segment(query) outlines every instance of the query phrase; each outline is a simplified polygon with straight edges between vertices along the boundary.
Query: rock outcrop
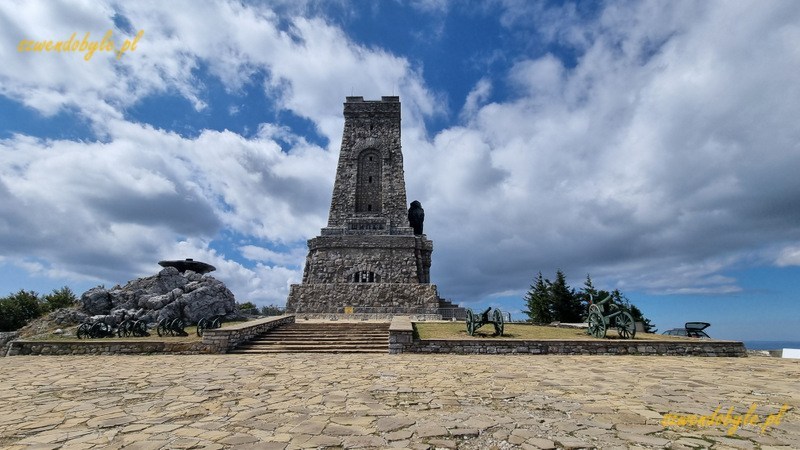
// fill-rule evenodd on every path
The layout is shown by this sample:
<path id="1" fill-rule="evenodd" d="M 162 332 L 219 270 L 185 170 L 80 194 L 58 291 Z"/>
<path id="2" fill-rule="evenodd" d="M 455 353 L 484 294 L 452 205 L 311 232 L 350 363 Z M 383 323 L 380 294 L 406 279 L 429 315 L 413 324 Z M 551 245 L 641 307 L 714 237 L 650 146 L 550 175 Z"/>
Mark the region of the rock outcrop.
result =
<path id="1" fill-rule="evenodd" d="M 235 298 L 232 292 L 220 281 L 208 275 L 201 275 L 192 271 L 180 272 L 175 267 L 166 267 L 156 275 L 131 281 L 124 286 L 117 286 L 113 288 L 95 287 L 82 294 L 80 301 L 80 310 L 95 320 L 102 320 L 108 323 L 116 323 L 124 315 L 153 323 L 165 318 L 181 317 L 188 322 L 196 322 L 203 318 L 215 315 L 230 316 L 235 314 Z"/>

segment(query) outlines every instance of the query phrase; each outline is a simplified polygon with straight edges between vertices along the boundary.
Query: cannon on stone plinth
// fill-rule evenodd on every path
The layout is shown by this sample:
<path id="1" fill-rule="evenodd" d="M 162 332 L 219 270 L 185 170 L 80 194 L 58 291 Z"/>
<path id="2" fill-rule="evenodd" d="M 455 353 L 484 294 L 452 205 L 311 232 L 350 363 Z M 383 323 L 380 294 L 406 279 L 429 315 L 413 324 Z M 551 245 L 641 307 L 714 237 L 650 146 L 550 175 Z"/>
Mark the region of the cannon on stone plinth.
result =
<path id="1" fill-rule="evenodd" d="M 470 336 L 473 336 L 476 330 L 487 324 L 492 324 L 494 327 L 496 336 L 502 336 L 504 329 L 504 319 L 502 313 L 499 308 L 495 308 L 492 314 L 489 312 L 493 309 L 490 307 L 480 314 L 475 314 L 469 307 L 466 311 L 466 319 L 467 331 Z"/>
<path id="2" fill-rule="evenodd" d="M 632 316 L 627 310 L 612 302 L 610 302 L 612 298 L 610 295 L 597 303 L 593 302 L 593 298 L 590 294 L 589 307 L 589 313 L 587 317 L 588 329 L 587 333 L 594 337 L 599 338 L 604 338 L 608 328 L 616 328 L 619 336 L 625 339 L 633 339 L 636 332 L 635 322 Z"/>

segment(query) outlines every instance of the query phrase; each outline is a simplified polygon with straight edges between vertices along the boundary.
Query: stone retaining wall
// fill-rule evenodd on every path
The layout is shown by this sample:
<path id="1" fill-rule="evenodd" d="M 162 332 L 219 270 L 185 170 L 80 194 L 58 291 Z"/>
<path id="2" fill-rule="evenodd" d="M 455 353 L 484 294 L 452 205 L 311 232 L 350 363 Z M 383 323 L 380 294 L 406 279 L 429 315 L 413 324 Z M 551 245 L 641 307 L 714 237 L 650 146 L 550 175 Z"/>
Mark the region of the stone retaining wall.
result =
<path id="1" fill-rule="evenodd" d="M 506 340 L 495 339 L 475 340 L 421 340 L 413 338 L 413 325 L 409 317 L 398 316 L 393 319 L 390 329 L 389 352 L 393 354 L 406 353 L 444 353 L 467 354 L 548 354 L 571 355 L 652 355 L 675 356 L 742 357 L 747 356 L 743 342 L 711 340 L 616 340 Z"/>
<path id="2" fill-rule="evenodd" d="M 210 347 L 212 353 L 225 353 L 235 348 L 239 345 L 252 339 L 262 333 L 275 328 L 291 323 L 295 322 L 295 315 L 284 315 L 282 316 L 272 317 L 251 321 L 236 325 L 217 329 L 209 329 L 204 331 L 202 343 Z"/>
<path id="3" fill-rule="evenodd" d="M 183 341 L 170 341 L 168 337 L 164 341 L 142 340 L 127 340 L 112 338 L 96 339 L 77 341 L 55 340 L 34 340 L 30 341 L 20 340 L 10 342 L 7 356 L 28 355 L 77 355 L 92 354 L 101 355 L 124 354 L 153 354 L 157 353 L 178 354 L 226 353 L 240 344 L 253 338 L 263 332 L 286 324 L 294 322 L 294 316 L 278 316 L 243 323 L 222 328 L 205 330 L 202 341 L 187 342 Z"/>
<path id="4" fill-rule="evenodd" d="M 140 341 L 124 340 L 107 338 L 79 341 L 27 341 L 21 340 L 13 341 L 8 352 L 8 356 L 28 355 L 104 355 L 127 354 L 153 354 L 157 353 L 186 354 L 215 353 L 208 345 L 198 342 Z"/>
<path id="5" fill-rule="evenodd" d="M 7 353 L 10 345 L 9 345 L 12 340 L 16 339 L 18 335 L 18 331 L 13 331 L 11 332 L 0 332 L 0 357 L 4 357 Z"/>

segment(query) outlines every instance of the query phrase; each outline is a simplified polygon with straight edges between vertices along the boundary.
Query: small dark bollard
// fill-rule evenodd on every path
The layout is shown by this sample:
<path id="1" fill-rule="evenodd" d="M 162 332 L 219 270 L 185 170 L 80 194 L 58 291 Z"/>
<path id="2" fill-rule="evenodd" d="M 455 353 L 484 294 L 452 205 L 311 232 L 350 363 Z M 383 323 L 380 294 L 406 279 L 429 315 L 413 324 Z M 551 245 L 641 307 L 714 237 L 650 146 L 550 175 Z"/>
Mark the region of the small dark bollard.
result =
<path id="1" fill-rule="evenodd" d="M 495 327 L 495 336 L 502 336 L 504 329 L 504 321 L 502 313 L 497 307 L 491 315 L 490 312 L 492 308 L 491 307 L 480 314 L 474 314 L 471 309 L 467 309 L 466 319 L 467 331 L 470 336 L 474 335 L 475 331 L 484 325 L 491 324 Z"/>

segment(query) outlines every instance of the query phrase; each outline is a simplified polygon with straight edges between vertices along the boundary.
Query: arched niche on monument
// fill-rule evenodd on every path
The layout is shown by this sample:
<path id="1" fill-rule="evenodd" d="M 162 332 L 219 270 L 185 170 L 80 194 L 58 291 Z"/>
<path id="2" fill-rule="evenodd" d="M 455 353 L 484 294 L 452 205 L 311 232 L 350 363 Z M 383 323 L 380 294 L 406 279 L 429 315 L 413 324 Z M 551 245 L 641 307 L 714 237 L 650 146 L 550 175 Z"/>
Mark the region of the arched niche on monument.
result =
<path id="1" fill-rule="evenodd" d="M 356 183 L 356 213 L 380 213 L 382 208 L 381 184 L 382 164 L 381 154 L 378 150 L 370 148 L 360 152 L 358 157 Z"/>

